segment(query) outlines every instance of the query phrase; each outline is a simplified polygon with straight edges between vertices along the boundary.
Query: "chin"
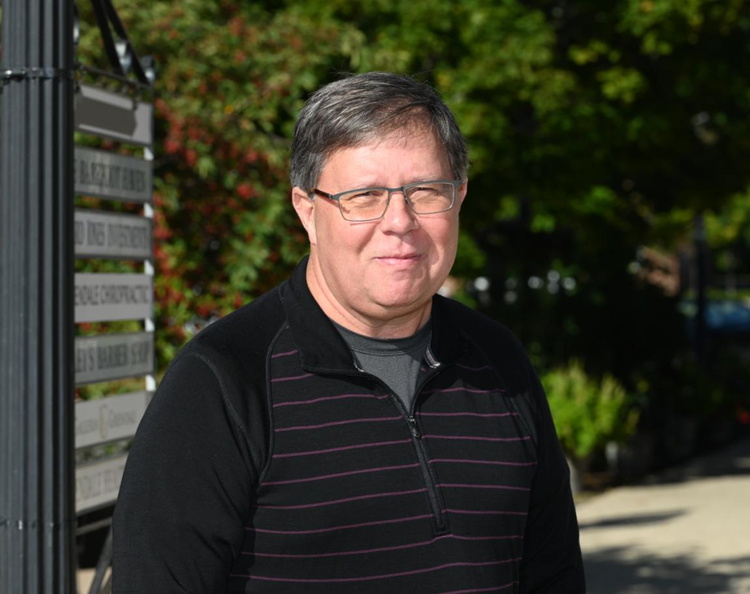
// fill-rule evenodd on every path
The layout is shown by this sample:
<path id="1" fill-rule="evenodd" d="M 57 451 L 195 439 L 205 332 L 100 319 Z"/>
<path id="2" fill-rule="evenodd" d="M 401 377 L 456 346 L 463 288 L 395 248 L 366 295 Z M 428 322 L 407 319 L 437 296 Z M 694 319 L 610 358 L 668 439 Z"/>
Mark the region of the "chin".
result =
<path id="1" fill-rule="evenodd" d="M 417 309 L 430 301 L 433 294 L 427 294 L 423 292 L 417 293 L 410 293 L 394 295 L 393 293 L 382 295 L 373 301 L 386 311 L 393 313 L 394 309 Z"/>

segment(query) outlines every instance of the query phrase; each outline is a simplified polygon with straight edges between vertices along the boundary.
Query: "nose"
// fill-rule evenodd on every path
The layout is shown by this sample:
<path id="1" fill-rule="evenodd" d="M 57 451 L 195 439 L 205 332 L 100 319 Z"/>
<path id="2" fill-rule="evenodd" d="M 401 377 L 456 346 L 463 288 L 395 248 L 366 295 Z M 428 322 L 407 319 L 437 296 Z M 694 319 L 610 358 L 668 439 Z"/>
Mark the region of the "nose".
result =
<path id="1" fill-rule="evenodd" d="M 406 197 L 402 190 L 390 192 L 388 205 L 381 221 L 381 227 L 387 230 L 398 233 L 405 233 L 418 227 L 418 218 L 407 203 Z"/>

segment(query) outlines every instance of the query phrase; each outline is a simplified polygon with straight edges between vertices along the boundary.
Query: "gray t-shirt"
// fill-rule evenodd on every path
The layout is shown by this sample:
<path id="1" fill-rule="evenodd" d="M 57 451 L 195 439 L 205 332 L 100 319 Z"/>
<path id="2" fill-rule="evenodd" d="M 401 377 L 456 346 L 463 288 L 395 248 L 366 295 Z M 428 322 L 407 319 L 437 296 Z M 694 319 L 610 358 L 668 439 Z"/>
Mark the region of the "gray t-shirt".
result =
<path id="1" fill-rule="evenodd" d="M 422 365 L 431 337 L 431 325 L 429 321 L 412 336 L 398 339 L 378 339 L 357 334 L 335 323 L 335 325 L 353 353 L 355 360 L 360 368 L 380 379 L 395 393 L 405 406 L 407 411 L 411 410 Z"/>

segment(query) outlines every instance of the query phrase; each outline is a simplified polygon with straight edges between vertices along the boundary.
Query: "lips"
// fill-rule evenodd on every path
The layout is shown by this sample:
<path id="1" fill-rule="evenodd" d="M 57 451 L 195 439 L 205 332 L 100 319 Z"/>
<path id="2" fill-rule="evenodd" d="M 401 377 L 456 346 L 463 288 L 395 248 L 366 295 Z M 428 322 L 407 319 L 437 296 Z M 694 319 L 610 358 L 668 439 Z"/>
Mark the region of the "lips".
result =
<path id="1" fill-rule="evenodd" d="M 376 257 L 377 260 L 388 261 L 392 261 L 397 262 L 402 261 L 404 262 L 418 260 L 421 256 L 418 254 L 400 254 L 398 255 L 390 255 L 380 256 Z"/>
<path id="2" fill-rule="evenodd" d="M 422 256 L 420 252 L 412 250 L 414 246 L 403 245 L 395 248 L 395 251 L 391 252 L 384 252 L 373 257 L 376 259 L 406 260 L 418 258 Z"/>

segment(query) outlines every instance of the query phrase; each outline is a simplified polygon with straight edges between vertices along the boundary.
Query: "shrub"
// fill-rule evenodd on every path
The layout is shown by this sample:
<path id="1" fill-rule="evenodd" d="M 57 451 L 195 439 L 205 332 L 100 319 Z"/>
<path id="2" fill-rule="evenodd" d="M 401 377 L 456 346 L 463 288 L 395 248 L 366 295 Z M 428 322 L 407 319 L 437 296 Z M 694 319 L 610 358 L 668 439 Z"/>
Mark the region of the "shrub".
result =
<path id="1" fill-rule="evenodd" d="M 638 419 L 638 410 L 634 408 L 627 392 L 615 378 L 607 374 L 600 379 L 594 379 L 587 374 L 579 360 L 574 360 L 564 367 L 554 369 L 543 375 L 541 379 L 546 392 L 560 441 L 565 452 L 573 460 L 582 461 L 603 450 L 607 443 L 611 441 L 622 443 L 634 433 Z"/>

